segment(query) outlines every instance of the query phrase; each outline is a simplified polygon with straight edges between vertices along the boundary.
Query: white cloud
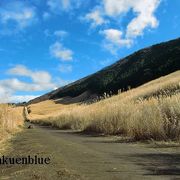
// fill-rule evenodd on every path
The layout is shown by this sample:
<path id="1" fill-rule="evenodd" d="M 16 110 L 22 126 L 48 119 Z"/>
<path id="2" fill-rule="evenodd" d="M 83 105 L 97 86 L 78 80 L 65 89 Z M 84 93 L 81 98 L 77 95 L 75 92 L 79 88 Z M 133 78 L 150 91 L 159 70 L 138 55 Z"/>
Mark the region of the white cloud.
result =
<path id="1" fill-rule="evenodd" d="M 49 73 L 45 71 L 33 71 L 22 65 L 17 65 L 7 71 L 7 74 L 13 76 L 13 78 L 6 79 L 2 80 L 0 80 L 0 102 L 18 102 L 27 101 L 36 97 L 38 96 L 34 95 L 29 95 L 29 92 L 30 93 L 34 92 L 50 90 L 57 89 L 57 87 L 65 85 L 72 82 L 68 80 L 64 80 L 58 77 L 53 79 Z M 27 77 L 31 79 L 31 82 L 27 82 L 19 80 L 17 77 Z M 16 95 L 16 92 L 22 93 L 26 95 Z M 27 92 L 27 94 L 23 92 Z M 55 81 L 56 83 L 52 82 Z"/>
<path id="2" fill-rule="evenodd" d="M 16 76 L 8 79 L 0 80 L 0 102 L 9 101 L 10 103 L 10 100 L 17 98 L 17 100 L 24 97 L 26 99 L 34 97 L 31 95 L 30 97 L 29 95 L 25 96 L 15 96 L 14 93 L 17 92 L 30 92 L 50 90 L 54 89 L 57 85 L 58 84 L 53 83 L 52 80 L 51 76 L 48 72 L 44 71 L 33 71 L 22 65 L 18 65 L 8 70 L 7 72 L 9 75 Z M 29 77 L 30 78 L 32 82 L 24 82 L 15 77 L 17 76 L 27 77 Z"/>
<path id="3" fill-rule="evenodd" d="M 116 54 L 117 50 L 122 47 L 130 47 L 132 44 L 132 40 L 128 39 L 126 39 L 122 38 L 123 34 L 123 32 L 116 29 L 105 29 L 107 30 L 100 31 L 100 34 L 104 35 L 105 39 L 105 40 L 103 44 L 105 48 L 111 52 L 112 54 Z"/>
<path id="4" fill-rule="evenodd" d="M 1 98 L 1 92 L 0 95 L 1 99 L 0 102 L 3 103 L 16 103 L 23 102 L 27 102 L 35 98 L 41 96 L 39 95 L 15 95 L 11 94 L 7 95 L 4 97 L 2 96 Z"/>
<path id="5" fill-rule="evenodd" d="M 125 17 L 124 15 L 126 15 L 129 11 L 133 12 L 135 17 L 130 20 L 125 30 L 121 31 L 112 31 L 104 32 L 105 38 L 107 40 L 112 43 L 108 44 L 104 44 L 106 48 L 112 51 L 114 51 L 114 44 L 119 45 L 119 47 L 125 46 L 129 46 L 136 37 L 143 35 L 145 29 L 150 28 L 156 28 L 158 25 L 158 20 L 155 15 L 155 12 L 159 5 L 161 1 L 162 0 L 102 0 L 99 5 L 98 5 L 89 13 L 85 15 L 86 19 L 91 22 L 91 24 L 93 27 L 104 24 L 105 22 L 109 22 L 109 20 L 112 20 L 119 23 L 119 19 Z M 122 39 L 122 36 L 126 38 Z"/>
<path id="6" fill-rule="evenodd" d="M 47 0 L 47 4 L 52 12 L 57 14 L 62 12 L 63 11 L 68 11 L 73 9 L 76 8 L 80 7 L 82 1 L 80 0 Z"/>
<path id="7" fill-rule="evenodd" d="M 60 72 L 65 73 L 72 72 L 72 66 L 70 65 L 59 65 L 59 68 L 58 68 Z"/>
<path id="8" fill-rule="evenodd" d="M 122 38 L 123 32 L 116 29 L 107 29 L 100 32 L 100 33 L 104 35 L 105 35 L 105 39 L 111 43 L 121 46 L 130 46 L 131 44 L 131 40 L 127 39 L 124 39 Z"/>
<path id="9" fill-rule="evenodd" d="M 92 22 L 91 26 L 94 27 L 99 26 L 97 25 L 101 25 L 107 23 L 107 22 L 103 17 L 101 14 L 101 10 L 96 8 L 96 9 L 87 14 L 86 14 L 85 18 L 82 18 L 88 21 L 92 21 Z"/>
<path id="10" fill-rule="evenodd" d="M 138 14 L 137 17 L 136 17 L 128 24 L 127 31 L 126 33 L 127 37 L 131 37 L 133 38 L 143 34 L 144 29 L 148 27 L 152 28 L 156 28 L 158 25 L 158 21 L 154 14 L 154 13 L 158 6 L 160 2 L 160 0 L 142 0 L 144 1 L 140 0 L 133 6 L 133 11 Z"/>
<path id="11" fill-rule="evenodd" d="M 58 30 L 54 32 L 54 34 L 56 37 L 63 38 L 67 36 L 68 34 L 69 33 L 63 30 Z"/>
<path id="12" fill-rule="evenodd" d="M 12 102 L 16 103 L 21 102 L 27 102 L 40 96 L 41 95 L 34 96 L 36 95 L 13 95 L 9 97 L 8 98 L 6 102 Z"/>
<path id="13" fill-rule="evenodd" d="M 22 2 L 18 1 L 19 2 L 11 2 L 4 5 L 2 9 L 2 7 L 0 7 L 0 20 L 2 25 L 4 26 L 8 26 L 9 23 L 13 22 L 15 23 L 15 27 L 16 31 L 21 30 L 29 26 L 35 22 L 36 20 L 37 22 L 36 10 L 35 8 L 26 4 Z"/>
<path id="14" fill-rule="evenodd" d="M 66 31 L 62 30 L 57 30 L 53 32 L 52 33 L 49 29 L 45 29 L 44 31 L 44 35 L 48 37 L 52 37 L 55 36 L 56 38 L 57 39 L 62 40 L 70 34 Z"/>
<path id="15" fill-rule="evenodd" d="M 41 83 L 42 84 L 34 83 L 27 83 L 23 82 L 16 78 L 11 78 L 13 79 L 0 80 L 0 86 L 3 87 L 8 90 L 8 89 L 12 91 L 12 92 L 17 91 L 27 91 L 25 92 L 32 91 L 41 91 L 50 89 L 54 89 L 52 88 L 56 85 L 49 83 L 45 83 L 47 84 Z"/>
<path id="16" fill-rule="evenodd" d="M 16 102 L 14 103 L 23 102 L 27 102 L 38 97 L 39 96 L 30 95 L 26 95 L 22 96 L 18 95 L 13 95 L 15 96 L 10 96 L 8 99 L 9 102 Z"/>
<path id="17" fill-rule="evenodd" d="M 30 91 L 37 90 L 33 88 L 35 88 L 34 85 L 30 84 L 29 85 L 26 83 L 22 82 L 16 78 L 12 78 L 12 79 L 1 80 L 0 82 L 0 86 L 3 87 L 5 87 L 5 89 L 9 89 L 13 91 L 23 91 L 21 90 L 26 91 Z"/>
<path id="18" fill-rule="evenodd" d="M 31 78 L 34 81 L 32 82 L 39 83 L 50 83 L 51 81 L 51 76 L 48 72 L 44 71 L 33 71 L 29 69 L 25 66 L 21 65 L 19 65 L 15 66 L 15 67 L 8 70 L 8 73 L 12 75 L 22 76 L 26 76 Z"/>
<path id="19" fill-rule="evenodd" d="M 126 35 L 127 37 L 131 37 L 133 38 L 143 34 L 144 29 L 148 27 L 152 28 L 156 28 L 158 24 L 158 21 L 154 14 L 161 0 L 103 0 L 102 6 L 104 7 L 102 8 L 104 12 L 101 14 L 105 14 L 105 16 L 119 18 L 117 17 L 127 13 L 131 10 L 134 12 L 136 17 L 132 19 L 129 23 L 127 27 Z"/>
<path id="20" fill-rule="evenodd" d="M 14 67 L 10 69 L 9 69 L 7 73 L 12 75 L 25 76 L 31 76 L 32 71 L 27 68 L 26 66 L 22 65 L 18 65 Z"/>
<path id="21" fill-rule="evenodd" d="M 15 91 L 40 91 L 44 90 L 53 89 L 55 85 L 52 81 L 51 75 L 48 72 L 44 71 L 34 71 L 30 70 L 26 67 L 22 65 L 18 65 L 8 70 L 8 74 L 16 76 L 30 77 L 32 79 L 32 83 L 26 83 L 21 81 L 16 78 L 3 80 L 0 81 L 0 85 L 7 87 Z"/>
<path id="22" fill-rule="evenodd" d="M 136 17 L 132 19 L 129 23 L 127 27 L 126 34 L 127 37 L 135 38 L 136 37 L 143 34 L 144 29 L 148 28 L 156 28 L 158 25 L 158 21 L 154 14 L 157 8 L 160 3 L 160 0 L 104 0 L 103 3 L 105 14 L 110 17 L 116 17 L 122 15 L 122 14 L 127 13 L 131 10 L 136 14 Z"/>
<path id="23" fill-rule="evenodd" d="M 126 13 L 132 5 L 133 2 L 134 4 L 136 0 L 103 0 L 103 7 L 105 12 L 104 13 L 108 16 L 113 16 L 111 17 L 121 15 L 122 13 Z"/>
<path id="24" fill-rule="evenodd" d="M 18 65 L 8 70 L 8 74 L 19 76 L 29 77 L 31 78 L 33 82 L 32 84 L 24 83 L 20 81 L 17 79 L 13 79 L 2 81 L 0 81 L 2 83 L 4 83 L 10 86 L 12 90 L 13 89 L 16 90 L 33 91 L 39 91 L 44 90 L 51 89 L 55 86 L 53 82 L 52 84 L 52 80 L 51 76 L 48 72 L 44 71 L 34 71 L 30 70 L 26 67 L 22 65 Z M 13 83 L 10 83 L 11 82 Z"/>
<path id="25" fill-rule="evenodd" d="M 51 45 L 49 49 L 52 56 L 62 61 L 70 61 L 72 60 L 73 52 L 71 50 L 64 47 L 63 46 L 60 42 L 55 42 L 55 43 Z"/>
<path id="26" fill-rule="evenodd" d="M 10 97 L 12 93 L 12 90 L 9 89 L 5 87 L 0 84 L 0 103 L 4 103 L 8 101 L 8 97 Z"/>

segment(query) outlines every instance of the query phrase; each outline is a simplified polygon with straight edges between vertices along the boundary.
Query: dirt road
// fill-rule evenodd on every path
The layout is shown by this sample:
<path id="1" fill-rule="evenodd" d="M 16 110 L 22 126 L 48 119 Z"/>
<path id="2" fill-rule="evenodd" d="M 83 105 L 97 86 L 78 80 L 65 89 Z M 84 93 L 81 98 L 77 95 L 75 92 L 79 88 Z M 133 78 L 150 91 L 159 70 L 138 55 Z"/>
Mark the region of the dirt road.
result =
<path id="1" fill-rule="evenodd" d="M 102 180 L 141 179 L 180 179 L 180 147 L 176 146 L 171 148 L 166 146 L 158 147 L 152 144 L 132 143 L 123 142 L 122 138 L 116 137 L 109 137 L 84 135 L 75 131 L 65 130 L 58 130 L 45 127 L 36 126 L 32 129 L 26 129 L 11 140 L 12 146 L 9 147 L 7 156 L 20 157 L 31 155 L 37 155 L 43 157 L 50 157 L 51 161 L 50 165 L 0 165 L 0 179 L 41 179 L 45 180 L 65 179 L 88 179 L 97 180 L 102 179 Z"/>

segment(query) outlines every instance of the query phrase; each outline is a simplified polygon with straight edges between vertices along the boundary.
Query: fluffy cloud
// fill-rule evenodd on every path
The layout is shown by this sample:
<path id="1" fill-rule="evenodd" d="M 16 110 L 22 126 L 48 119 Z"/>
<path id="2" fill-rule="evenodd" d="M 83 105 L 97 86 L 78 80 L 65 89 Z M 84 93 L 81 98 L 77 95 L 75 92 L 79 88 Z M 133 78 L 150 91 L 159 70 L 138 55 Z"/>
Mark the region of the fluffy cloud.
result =
<path id="1" fill-rule="evenodd" d="M 0 21 L 2 25 L 6 27 L 7 25 L 7 28 L 10 23 L 14 22 L 14 29 L 17 31 L 23 29 L 27 27 L 33 23 L 37 20 L 36 13 L 36 9 L 33 7 L 28 5 L 24 2 L 19 1 L 17 2 L 10 2 L 3 5 L 3 9 L 1 6 L 0 9 Z"/>
<path id="2" fill-rule="evenodd" d="M 123 18 L 124 14 L 125 15 L 130 11 L 134 12 L 135 17 L 130 20 L 127 26 L 123 32 L 121 31 L 112 31 L 104 32 L 105 36 L 105 38 L 112 42 L 111 44 L 106 44 L 111 48 L 109 49 L 113 48 L 114 44 L 118 44 L 121 46 L 120 47 L 124 45 L 125 46 L 129 45 L 133 39 L 139 36 L 143 35 L 145 29 L 150 28 L 156 28 L 158 25 L 158 21 L 156 17 L 155 16 L 155 12 L 160 3 L 161 0 L 103 0 L 99 5 L 95 7 L 92 11 L 85 16 L 86 20 L 91 21 L 91 26 L 95 27 L 96 26 L 101 25 L 107 22 L 109 19 L 114 20 L 118 22 L 119 17 Z M 117 37 L 122 37 L 123 35 L 126 39 L 119 38 Z M 112 39 L 114 43 L 111 41 Z"/>
<path id="3" fill-rule="evenodd" d="M 116 54 L 118 49 L 125 46 L 126 47 L 130 47 L 132 43 L 132 40 L 128 39 L 124 39 L 122 38 L 123 32 L 116 29 L 105 29 L 107 30 L 100 31 L 100 34 L 104 35 L 105 39 L 104 44 L 103 42 L 103 46 L 113 54 Z"/>
<path id="4" fill-rule="evenodd" d="M 18 65 L 8 70 L 7 74 L 14 77 L 12 78 L 1 80 L 0 81 L 0 103 L 5 102 L 21 102 L 28 101 L 31 99 L 35 98 L 40 95 L 33 95 L 32 91 L 33 92 L 41 92 L 43 91 L 56 89 L 61 86 L 68 84 L 73 81 L 68 80 L 64 80 L 58 77 L 53 79 L 49 73 L 45 71 L 33 71 L 22 65 Z M 25 82 L 18 79 L 18 77 L 27 77 L 31 79 L 31 82 Z M 24 94 L 26 95 L 19 95 L 20 92 Z M 57 83 L 53 83 L 54 80 Z M 18 94 L 17 96 L 17 92 L 19 92 Z"/>
<path id="5" fill-rule="evenodd" d="M 18 99 L 16 99 L 14 98 L 18 96 L 13 95 L 18 91 L 24 91 L 22 92 L 27 91 L 25 92 L 32 91 L 40 90 L 43 88 L 37 87 L 39 86 L 33 83 L 32 84 L 28 83 L 22 82 L 16 78 L 11 78 L 13 79 L 0 80 L 0 103 L 5 102 L 19 102 Z M 23 98 L 21 102 L 24 101 L 25 101 Z M 26 95 L 27 98 L 30 95 Z M 20 96 L 23 97 L 25 96 Z"/>
<path id="6" fill-rule="evenodd" d="M 40 83 L 42 84 L 34 83 L 27 83 L 23 82 L 16 78 L 12 78 L 12 79 L 1 80 L 0 83 L 1 88 L 5 88 L 3 89 L 7 91 L 6 92 L 23 91 L 29 92 L 30 91 L 41 91 L 45 90 L 52 89 L 56 86 L 55 85 L 50 83 L 46 84 Z"/>
<path id="7" fill-rule="evenodd" d="M 86 14 L 85 18 L 82 18 L 88 21 L 92 21 L 92 25 L 91 23 L 92 27 L 93 27 L 107 23 L 107 22 L 102 16 L 100 9 L 97 9 L 96 7 L 96 9 L 87 14 Z"/>
<path id="8" fill-rule="evenodd" d="M 123 32 L 116 29 L 109 29 L 105 30 L 99 32 L 104 35 L 106 40 L 111 43 L 115 44 L 119 46 L 130 46 L 131 44 L 131 40 L 127 39 L 124 39 L 122 38 Z"/>
<path id="9" fill-rule="evenodd" d="M 26 66 L 20 65 L 18 65 L 14 67 L 10 69 L 9 69 L 7 73 L 12 75 L 25 76 L 31 76 L 31 72 L 33 71 L 29 70 Z"/>
<path id="10" fill-rule="evenodd" d="M 154 14 L 154 13 L 158 6 L 160 2 L 160 0 L 143 0 L 145 1 L 139 0 L 133 7 L 133 11 L 138 14 L 137 17 L 136 17 L 128 24 L 127 31 L 126 33 L 127 37 L 135 37 L 143 34 L 144 29 L 148 27 L 152 28 L 156 28 L 158 25 L 158 21 Z"/>
<path id="11" fill-rule="evenodd" d="M 62 61 L 70 61 L 72 60 L 73 52 L 71 50 L 64 47 L 63 46 L 60 42 L 55 42 L 55 43 L 51 45 L 49 49 L 52 56 Z"/>
<path id="12" fill-rule="evenodd" d="M 158 23 L 158 21 L 154 15 L 155 11 L 160 3 L 160 0 L 104 0 L 103 3 L 105 14 L 110 17 L 116 17 L 129 12 L 131 9 L 136 15 L 136 17 L 131 20 L 128 25 L 126 33 L 127 37 L 131 37 L 133 38 L 143 34 L 144 29 L 148 27 L 153 28 L 157 27 Z"/>
<path id="13" fill-rule="evenodd" d="M 12 94 L 15 92 L 10 89 L 7 88 L 9 87 L 2 87 L 2 85 L 0 85 L 0 103 L 4 103 L 13 102 L 17 103 L 20 102 L 26 102 L 39 96 L 41 95 L 16 95 Z"/>
<path id="14" fill-rule="evenodd" d="M 133 2 L 134 4 L 136 0 L 103 0 L 103 4 L 102 5 L 104 10 L 104 14 L 108 16 L 113 17 L 121 15 L 122 13 L 126 13 L 132 5 Z"/>
<path id="15" fill-rule="evenodd" d="M 29 89 L 32 90 L 42 90 L 46 89 L 53 88 L 54 84 L 50 81 L 52 81 L 51 75 L 48 72 L 44 71 L 34 71 L 30 70 L 26 67 L 22 65 L 17 65 L 16 67 L 12 68 L 9 70 L 8 71 L 9 74 L 19 76 L 23 76 L 30 77 L 35 84 L 30 84 L 33 86 L 29 86 Z M 19 87 L 24 87 L 22 86 L 27 84 L 19 82 L 15 79 L 14 80 L 14 81 L 15 87 L 17 86 L 16 83 L 19 83 Z"/>
<path id="16" fill-rule="evenodd" d="M 90 13 L 86 15 L 87 19 L 91 15 L 96 14 L 97 18 L 89 18 L 90 21 L 91 19 L 93 24 L 100 25 L 107 21 L 104 20 L 105 17 L 113 18 L 117 18 L 122 15 L 127 13 L 131 10 L 135 13 L 136 17 L 131 20 L 128 25 L 127 30 L 127 36 L 131 36 L 135 37 L 142 34 L 144 29 L 147 27 L 153 28 L 157 27 L 158 23 L 158 21 L 154 15 L 155 11 L 160 3 L 160 0 L 104 0 L 101 4 L 101 8 L 100 9 L 98 5 L 98 11 L 96 8 Z"/>
<path id="17" fill-rule="evenodd" d="M 1 102 L 8 101 L 13 100 L 11 99 L 15 98 L 14 93 L 19 91 L 24 92 L 41 91 L 53 89 L 57 86 L 56 84 L 52 82 L 52 80 L 51 76 L 48 72 L 44 71 L 33 71 L 22 65 L 18 65 L 13 68 L 9 69 L 7 73 L 10 75 L 17 76 L 27 77 L 31 78 L 32 82 L 30 83 L 25 82 L 21 81 L 17 78 L 11 78 L 3 80 L 0 80 L 0 96 Z M 28 95 L 26 97 L 27 99 L 33 97 Z M 26 96 L 19 96 L 19 98 L 24 97 Z"/>

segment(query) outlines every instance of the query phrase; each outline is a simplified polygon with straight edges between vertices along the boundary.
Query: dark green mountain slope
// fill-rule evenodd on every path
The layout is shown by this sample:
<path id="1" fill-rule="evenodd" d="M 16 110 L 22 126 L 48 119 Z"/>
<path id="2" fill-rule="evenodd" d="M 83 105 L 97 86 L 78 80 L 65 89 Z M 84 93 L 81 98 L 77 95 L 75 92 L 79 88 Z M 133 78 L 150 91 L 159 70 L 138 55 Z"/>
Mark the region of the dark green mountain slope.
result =
<path id="1" fill-rule="evenodd" d="M 170 73 L 180 69 L 180 38 L 177 39 L 173 40 L 163 43 L 158 44 L 138 51 L 127 57 L 118 61 L 114 64 L 105 68 L 98 72 L 68 85 L 60 88 L 47 94 L 33 100 L 29 103 L 33 103 L 49 99 L 56 99 L 67 96 L 75 97 L 85 92 L 91 92 L 91 94 L 96 94 L 100 95 L 106 92 L 111 92 L 115 94 L 120 88 L 125 90 L 130 86 L 131 88 L 136 87 L 161 76 L 166 75 Z"/>

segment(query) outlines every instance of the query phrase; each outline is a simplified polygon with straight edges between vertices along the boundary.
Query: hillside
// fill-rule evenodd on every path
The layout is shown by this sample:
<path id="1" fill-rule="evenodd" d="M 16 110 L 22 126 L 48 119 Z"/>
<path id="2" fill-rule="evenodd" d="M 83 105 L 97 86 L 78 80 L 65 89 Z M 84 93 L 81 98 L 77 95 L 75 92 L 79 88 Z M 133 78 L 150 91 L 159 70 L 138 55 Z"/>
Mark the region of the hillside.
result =
<path id="1" fill-rule="evenodd" d="M 132 54 L 101 70 L 91 75 L 77 81 L 66 86 L 59 88 L 56 90 L 35 99 L 30 101 L 29 103 L 35 103 L 40 102 L 44 100 L 65 98 L 68 99 L 66 102 L 75 102 L 82 101 L 93 98 L 104 93 L 104 92 L 116 94 L 120 88 L 122 90 L 126 90 L 130 87 L 133 88 L 143 84 L 149 81 L 168 74 L 175 71 L 180 69 L 180 38 L 155 45 L 149 47 L 138 51 Z"/>
<path id="2" fill-rule="evenodd" d="M 62 129 L 73 129 L 91 133 L 120 134 L 133 138 L 137 140 L 147 139 L 166 140 L 170 139 L 179 141 L 180 137 L 180 125 L 179 121 L 180 117 L 180 70 L 170 74 L 149 82 L 143 85 L 103 100 L 94 103 L 88 104 L 79 103 L 66 105 L 55 102 L 51 100 L 29 105 L 28 108 L 29 113 L 27 117 L 31 122 L 48 125 Z"/>

